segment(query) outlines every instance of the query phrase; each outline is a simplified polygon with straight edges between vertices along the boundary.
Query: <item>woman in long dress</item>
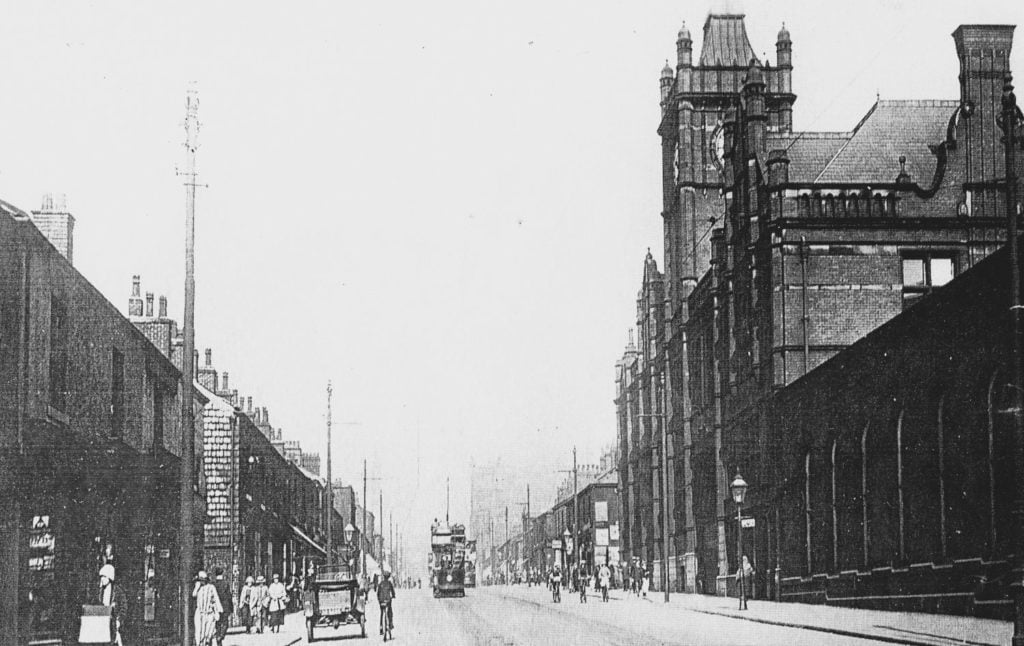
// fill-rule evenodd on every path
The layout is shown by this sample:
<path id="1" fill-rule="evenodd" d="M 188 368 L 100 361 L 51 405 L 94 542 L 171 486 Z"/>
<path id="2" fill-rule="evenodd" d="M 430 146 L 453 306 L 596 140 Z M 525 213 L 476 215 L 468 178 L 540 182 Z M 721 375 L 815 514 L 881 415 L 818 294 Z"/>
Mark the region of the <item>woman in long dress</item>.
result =
<path id="1" fill-rule="evenodd" d="M 269 609 L 270 619 L 269 624 L 271 628 L 272 632 L 280 632 L 280 628 L 283 623 L 284 615 L 287 603 L 287 594 L 285 585 L 281 582 L 279 574 L 274 574 L 272 583 L 269 587 Z"/>
<path id="2" fill-rule="evenodd" d="M 196 608 L 194 622 L 196 645 L 201 646 L 211 646 L 216 636 L 216 625 L 219 618 L 224 611 L 215 587 L 209 580 L 205 571 L 199 571 L 193 595 L 196 599 Z"/>

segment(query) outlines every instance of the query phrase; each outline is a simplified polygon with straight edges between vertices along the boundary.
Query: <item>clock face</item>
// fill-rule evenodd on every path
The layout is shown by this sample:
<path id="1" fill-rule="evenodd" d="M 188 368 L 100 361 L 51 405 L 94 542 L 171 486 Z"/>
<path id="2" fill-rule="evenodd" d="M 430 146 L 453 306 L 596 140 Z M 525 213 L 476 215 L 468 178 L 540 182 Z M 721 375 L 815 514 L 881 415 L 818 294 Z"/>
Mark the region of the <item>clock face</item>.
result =
<path id="1" fill-rule="evenodd" d="M 724 154 L 725 150 L 724 137 L 724 130 L 720 122 L 712 132 L 709 148 L 710 155 L 714 164 L 719 171 L 724 171 Z"/>

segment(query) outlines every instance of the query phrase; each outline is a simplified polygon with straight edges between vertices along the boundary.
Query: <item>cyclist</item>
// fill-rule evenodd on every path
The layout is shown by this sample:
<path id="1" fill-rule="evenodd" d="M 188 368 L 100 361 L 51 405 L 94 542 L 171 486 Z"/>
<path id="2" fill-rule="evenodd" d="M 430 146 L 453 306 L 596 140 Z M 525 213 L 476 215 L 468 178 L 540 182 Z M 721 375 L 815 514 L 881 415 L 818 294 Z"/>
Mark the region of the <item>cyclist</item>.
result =
<path id="1" fill-rule="evenodd" d="M 383 580 L 378 584 L 376 592 L 377 599 L 381 609 L 380 634 L 384 635 L 384 621 L 386 615 L 389 629 L 394 629 L 393 619 L 392 602 L 395 597 L 395 588 L 391 579 L 391 573 L 388 569 L 383 571 Z"/>
<path id="2" fill-rule="evenodd" d="M 549 578 L 549 584 L 552 590 L 553 602 L 557 603 L 560 602 L 560 593 L 562 577 L 559 567 L 556 565 L 552 571 Z"/>

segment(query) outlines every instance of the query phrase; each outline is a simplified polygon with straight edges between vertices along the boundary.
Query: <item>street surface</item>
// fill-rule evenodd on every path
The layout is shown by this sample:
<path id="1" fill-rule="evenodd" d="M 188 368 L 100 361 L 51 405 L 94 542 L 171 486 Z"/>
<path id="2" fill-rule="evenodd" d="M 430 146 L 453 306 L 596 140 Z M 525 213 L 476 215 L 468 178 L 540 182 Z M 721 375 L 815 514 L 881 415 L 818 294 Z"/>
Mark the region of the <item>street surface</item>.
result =
<path id="1" fill-rule="evenodd" d="M 782 644 L 795 646 L 828 644 L 860 646 L 885 642 L 843 636 L 808 630 L 763 624 L 666 607 L 653 600 L 630 598 L 601 603 L 599 597 L 591 595 L 587 604 L 580 604 L 577 596 L 564 592 L 561 604 L 553 604 L 547 589 L 518 587 L 514 596 L 497 587 L 469 589 L 465 598 L 434 599 L 429 590 L 399 590 L 395 603 L 395 643 L 422 646 L 527 646 L 548 644 L 597 646 L 716 645 L 729 646 Z M 306 644 L 301 613 L 289 615 L 282 633 L 273 635 L 230 634 L 225 642 L 226 646 L 285 646 L 296 643 Z M 316 644 L 379 642 L 377 606 L 371 593 L 367 626 L 368 640 L 360 640 L 355 627 L 317 631 Z"/>

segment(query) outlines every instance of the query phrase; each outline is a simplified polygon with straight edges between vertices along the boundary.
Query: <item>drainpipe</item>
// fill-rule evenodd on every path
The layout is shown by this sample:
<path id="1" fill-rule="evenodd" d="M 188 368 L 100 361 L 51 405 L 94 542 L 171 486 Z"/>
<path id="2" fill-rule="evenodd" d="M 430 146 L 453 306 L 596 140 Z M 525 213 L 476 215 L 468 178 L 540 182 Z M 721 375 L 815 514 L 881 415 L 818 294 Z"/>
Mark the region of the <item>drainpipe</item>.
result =
<path id="1" fill-rule="evenodd" d="M 802 323 L 803 349 L 803 374 L 807 374 L 809 367 L 809 329 L 808 302 L 807 291 L 808 287 L 807 282 L 807 257 L 808 253 L 806 240 L 805 236 L 801 236 L 800 251 L 801 276 L 802 290 L 802 315 L 801 319 Z"/>

